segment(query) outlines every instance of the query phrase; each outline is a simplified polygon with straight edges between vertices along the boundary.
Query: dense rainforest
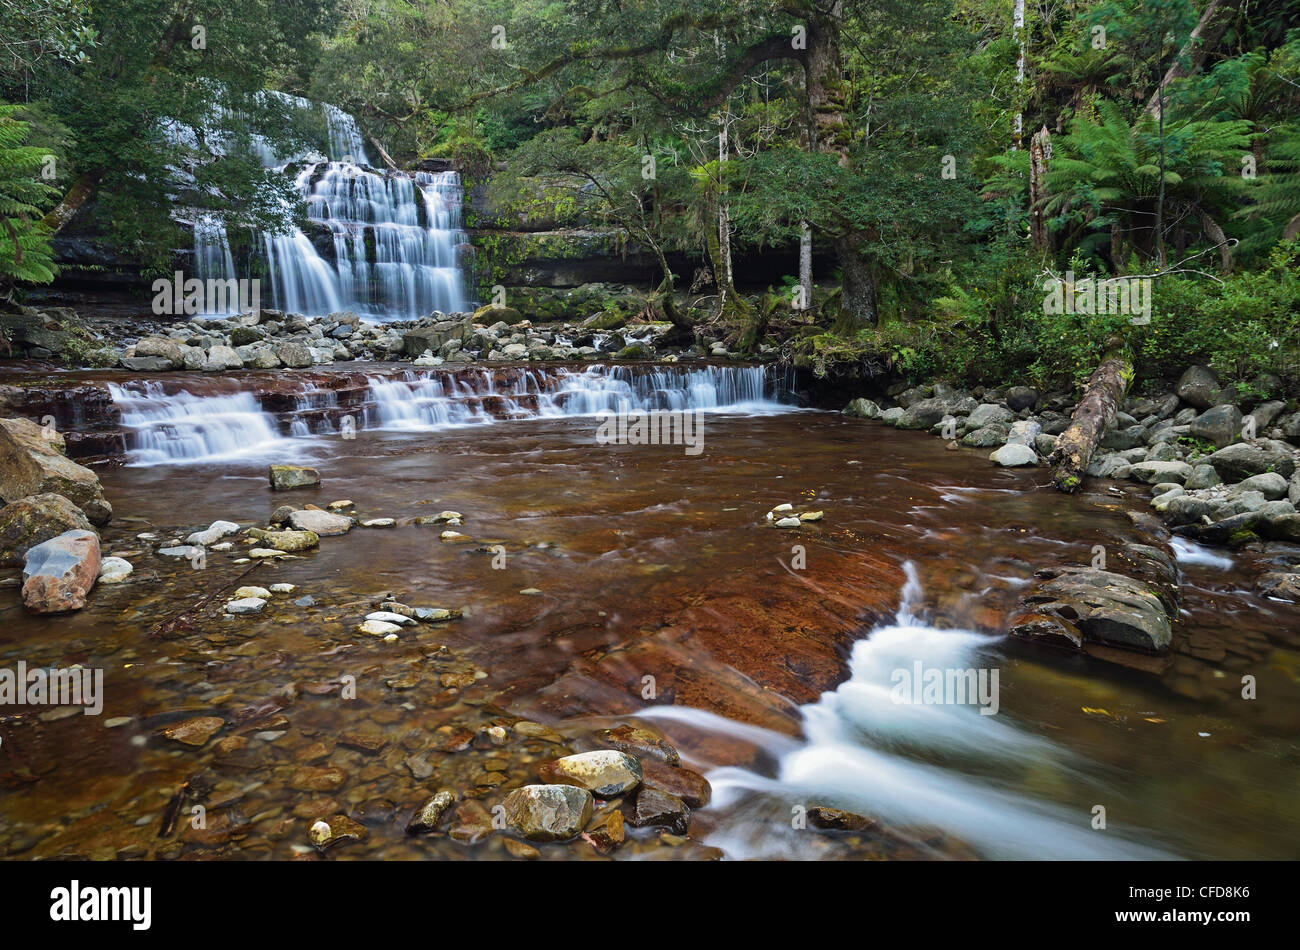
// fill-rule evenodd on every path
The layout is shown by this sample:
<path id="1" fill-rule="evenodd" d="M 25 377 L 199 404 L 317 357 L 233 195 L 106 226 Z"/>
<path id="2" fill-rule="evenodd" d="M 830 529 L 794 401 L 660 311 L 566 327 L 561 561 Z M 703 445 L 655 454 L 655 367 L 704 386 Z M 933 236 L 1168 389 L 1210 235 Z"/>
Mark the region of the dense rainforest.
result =
<path id="1" fill-rule="evenodd" d="M 1254 399 L 1294 394 L 1300 377 L 1300 8 L 1288 0 L 937 0 L 732 2 L 431 0 L 32 0 L 0 3 L 0 278 L 11 302 L 59 273 L 51 242 L 79 211 L 92 206 L 112 247 L 150 272 L 169 273 L 176 249 L 189 243 L 172 214 L 178 166 L 191 170 L 188 201 L 207 204 L 228 228 L 274 229 L 304 212 L 287 176 L 253 157 L 249 127 L 286 154 L 321 134 L 268 89 L 335 105 L 355 115 L 376 163 L 406 168 L 431 159 L 449 159 L 468 187 L 490 182 L 497 212 L 557 229 L 609 225 L 661 266 L 642 292 L 647 310 L 686 337 L 704 327 L 744 354 L 766 345 L 819 374 L 1060 385 L 1083 379 L 1118 340 L 1133 356 L 1140 379 L 1174 375 L 1190 361 L 1205 363 Z M 1050 304 L 1053 297 L 1115 278 L 1151 281 L 1145 316 Z M 788 273 L 744 267 L 776 250 Z M 480 299 L 496 282 L 489 266 L 476 275 Z"/>

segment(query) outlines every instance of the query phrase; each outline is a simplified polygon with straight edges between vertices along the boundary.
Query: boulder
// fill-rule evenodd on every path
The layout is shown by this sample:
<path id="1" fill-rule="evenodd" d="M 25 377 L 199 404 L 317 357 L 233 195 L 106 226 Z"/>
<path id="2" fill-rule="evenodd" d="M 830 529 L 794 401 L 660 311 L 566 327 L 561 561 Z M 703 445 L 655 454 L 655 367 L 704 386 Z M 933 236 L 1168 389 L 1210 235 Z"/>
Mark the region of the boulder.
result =
<path id="1" fill-rule="evenodd" d="M 1010 409 L 1016 412 L 1026 409 L 1032 409 L 1038 404 L 1039 394 L 1034 388 L 1023 386 L 1012 386 L 1006 391 L 1005 402 Z"/>
<path id="2" fill-rule="evenodd" d="M 253 529 L 248 533 L 262 544 L 279 551 L 289 553 L 297 553 L 319 547 L 319 537 L 315 532 L 308 530 L 294 530 L 268 531 L 260 529 Z"/>
<path id="3" fill-rule="evenodd" d="M 878 417 L 881 413 L 880 407 L 873 401 L 861 397 L 851 400 L 842 413 L 851 417 L 873 419 Z"/>
<path id="4" fill-rule="evenodd" d="M 1262 493 L 1265 499 L 1271 501 L 1286 498 L 1288 490 L 1288 481 L 1276 472 L 1267 472 L 1262 474 L 1249 477 L 1233 487 L 1233 492 L 1256 491 Z"/>
<path id="5" fill-rule="evenodd" d="M 1290 452 L 1280 449 L 1277 443 L 1271 443 L 1264 440 L 1248 443 L 1237 443 L 1218 450 L 1204 461 L 1213 466 L 1224 481 L 1236 482 L 1254 475 L 1274 471 L 1286 478 L 1290 478 L 1296 471 L 1295 462 Z"/>
<path id="6" fill-rule="evenodd" d="M 279 465 L 271 464 L 268 473 L 270 487 L 274 490 L 279 491 L 311 487 L 319 487 L 321 482 L 319 473 L 312 468 L 292 465 Z"/>
<path id="7" fill-rule="evenodd" d="M 202 367 L 203 371 L 216 372 L 239 369 L 243 369 L 243 361 L 231 346 L 217 344 L 210 347 Z"/>
<path id="8" fill-rule="evenodd" d="M 1212 465 L 1201 463 L 1193 466 L 1191 471 L 1184 483 L 1185 487 L 1189 490 L 1197 490 L 1211 487 L 1222 484 L 1222 479 Z"/>
<path id="9" fill-rule="evenodd" d="M 62 435 L 26 419 L 0 419 L 0 500 L 13 501 L 30 496 L 50 493 L 62 495 L 80 508 L 93 525 L 104 525 L 112 518 L 112 507 L 104 498 L 98 477 L 89 469 L 70 461 L 63 455 L 64 441 Z"/>
<path id="10" fill-rule="evenodd" d="M 1190 423 L 1189 434 L 1195 438 L 1209 442 L 1219 448 L 1230 445 L 1242 435 L 1242 414 L 1236 406 L 1229 404 L 1215 406 L 1207 410 Z"/>
<path id="11" fill-rule="evenodd" d="M 34 546 L 71 530 L 91 530 L 91 525 L 81 510 L 65 497 L 54 493 L 45 493 L 19 499 L 0 509 L 0 566 L 17 567 L 24 563 L 27 551 Z"/>
<path id="12" fill-rule="evenodd" d="M 1285 409 L 1285 403 L 1280 401 L 1269 401 L 1258 405 L 1253 408 L 1249 415 L 1254 420 L 1256 432 L 1262 434 Z"/>
<path id="13" fill-rule="evenodd" d="M 134 358 L 158 358 L 165 361 L 164 369 L 175 369 L 183 367 L 185 362 L 182 344 L 178 341 L 162 337 L 153 336 L 142 338 L 134 347 Z"/>
<path id="14" fill-rule="evenodd" d="M 1143 461 L 1132 464 L 1130 473 L 1131 478 L 1151 484 L 1155 484 L 1163 482 L 1174 482 L 1181 485 L 1191 473 L 1192 469 L 1189 464 L 1177 461 Z"/>
<path id="15" fill-rule="evenodd" d="M 1170 645 L 1172 634 L 1170 610 L 1158 591 L 1146 584 L 1117 573 L 1089 568 L 1065 568 L 1034 590 L 1021 604 L 1025 611 L 1012 620 L 1012 634 L 1021 637 L 1069 642 L 1080 648 L 1086 640 L 1151 652 L 1163 651 Z"/>
<path id="16" fill-rule="evenodd" d="M 291 368 L 308 368 L 314 363 L 311 350 L 306 344 L 296 341 L 289 341 L 279 345 L 275 350 L 275 355 L 284 366 Z"/>
<path id="17" fill-rule="evenodd" d="M 97 579 L 100 565 L 99 537 L 91 530 L 70 530 L 32 547 L 27 551 L 23 573 L 22 594 L 24 605 L 29 612 L 40 614 L 60 613 L 81 609 Z"/>
<path id="18" fill-rule="evenodd" d="M 1031 418 L 1018 421 L 1012 424 L 1006 441 L 1011 444 L 1022 444 L 1032 447 L 1036 446 L 1038 437 L 1042 430 L 1041 424 L 1036 420 Z"/>
<path id="19" fill-rule="evenodd" d="M 1011 411 L 1000 405 L 985 403 L 977 406 L 969 415 L 966 421 L 967 430 L 976 430 L 995 423 L 1009 424 L 1015 421 L 1015 416 Z"/>
<path id="20" fill-rule="evenodd" d="M 1214 406 L 1217 401 L 1221 387 L 1214 373 L 1204 366 L 1192 365 L 1181 376 L 1175 388 L 1178 397 L 1190 405 L 1202 410 L 1206 410 Z"/>
<path id="21" fill-rule="evenodd" d="M 966 433 L 960 441 L 962 445 L 979 448 L 990 448 L 1003 445 L 1006 441 L 1010 430 L 1004 423 L 993 423 Z"/>
<path id="22" fill-rule="evenodd" d="M 412 357 L 418 357 L 426 351 L 436 352 L 450 340 L 463 340 L 472 333 L 472 324 L 478 318 L 467 316 L 461 320 L 444 320 L 427 327 L 410 330 L 403 334 L 403 354 Z"/>
<path id="23" fill-rule="evenodd" d="M 591 818 L 594 802 L 591 792 L 573 785 L 526 785 L 511 792 L 503 801 L 505 818 L 510 828 L 529 840 L 545 842 L 568 839 L 580 834 Z"/>

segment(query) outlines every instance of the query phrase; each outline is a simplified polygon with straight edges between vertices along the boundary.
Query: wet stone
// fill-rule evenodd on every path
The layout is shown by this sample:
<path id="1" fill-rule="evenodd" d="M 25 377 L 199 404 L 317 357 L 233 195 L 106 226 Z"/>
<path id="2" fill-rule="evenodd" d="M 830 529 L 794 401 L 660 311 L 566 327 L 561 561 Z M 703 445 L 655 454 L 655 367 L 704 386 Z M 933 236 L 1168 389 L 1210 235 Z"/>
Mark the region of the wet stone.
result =
<path id="1" fill-rule="evenodd" d="M 642 774 L 641 766 L 635 758 L 614 749 L 606 749 L 566 756 L 543 765 L 538 772 L 543 781 L 549 784 L 565 784 L 577 786 L 605 798 L 622 794 L 634 788 L 641 782 Z"/>
<path id="2" fill-rule="evenodd" d="M 504 804 L 506 821 L 513 830 L 531 841 L 552 841 L 572 838 L 581 832 L 591 817 L 594 803 L 590 791 L 570 785 L 527 785 L 513 791 L 506 798 Z"/>
<path id="3" fill-rule="evenodd" d="M 653 757 L 673 766 L 680 765 L 680 756 L 677 750 L 662 736 L 651 730 L 627 724 L 621 724 L 613 728 L 600 730 L 595 733 L 596 741 L 601 745 L 642 758 Z"/>
<path id="4" fill-rule="evenodd" d="M 406 827 L 406 833 L 411 835 L 428 833 L 434 831 L 445 813 L 455 801 L 455 794 L 449 790 L 444 790 L 439 791 L 415 811 Z"/>
<path id="5" fill-rule="evenodd" d="M 825 806 L 815 806 L 807 811 L 808 822 L 819 829 L 828 830 L 861 831 L 879 829 L 879 824 L 876 820 L 857 814 Z"/>
<path id="6" fill-rule="evenodd" d="M 163 736 L 171 740 L 194 746 L 202 746 L 220 729 L 225 725 L 224 720 L 218 717 L 200 717 L 179 722 L 162 730 Z"/>
<path id="7" fill-rule="evenodd" d="M 341 787 L 346 779 L 345 772 L 335 767 L 327 767 L 304 766 L 296 769 L 291 776 L 289 784 L 291 788 L 302 791 L 334 791 Z"/>
<path id="8" fill-rule="evenodd" d="M 643 786 L 638 793 L 630 821 L 634 825 L 640 827 L 661 827 L 679 835 L 686 835 L 688 831 L 690 814 L 689 808 L 681 798 L 658 789 Z"/>
<path id="9" fill-rule="evenodd" d="M 652 759 L 642 759 L 641 764 L 643 775 L 643 785 L 655 788 L 680 798 L 691 808 L 701 808 L 707 806 L 711 799 L 711 786 L 705 777 L 699 773 L 686 768 L 670 766 Z"/>

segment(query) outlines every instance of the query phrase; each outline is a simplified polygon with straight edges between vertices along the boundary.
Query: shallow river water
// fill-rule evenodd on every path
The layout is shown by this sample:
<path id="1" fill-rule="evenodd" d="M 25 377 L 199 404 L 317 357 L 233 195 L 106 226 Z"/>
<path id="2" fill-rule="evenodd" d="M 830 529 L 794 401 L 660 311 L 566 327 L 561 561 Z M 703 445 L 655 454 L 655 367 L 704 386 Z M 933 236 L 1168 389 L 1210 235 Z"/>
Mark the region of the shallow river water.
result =
<path id="1" fill-rule="evenodd" d="M 103 714 L 6 707 L 0 716 L 0 856 L 317 858 L 306 829 L 317 816 L 352 815 L 368 836 L 328 852 L 331 858 L 507 858 L 499 833 L 472 843 L 440 834 L 413 839 L 402 832 L 411 810 L 441 786 L 490 806 L 596 727 L 636 715 L 665 734 L 713 784 L 713 803 L 693 813 L 689 842 L 639 829 L 614 858 L 1086 857 L 1293 858 L 1300 856 L 1300 609 L 1253 592 L 1269 553 L 1208 551 L 1178 544 L 1183 600 L 1172 665 L 1155 673 L 1008 640 L 1005 620 L 1038 567 L 1089 563 L 1094 544 L 1118 548 L 1138 537 L 1124 511 L 1145 509 L 1144 492 L 1095 484 L 1073 499 L 1051 491 L 1046 470 L 997 470 L 979 450 L 946 451 L 941 440 L 831 413 L 749 401 L 705 414 L 704 448 L 597 444 L 597 419 L 578 415 L 379 428 L 262 441 L 256 432 L 218 458 L 148 457 L 100 473 L 117 517 L 104 531 L 104 553 L 125 552 L 136 571 L 126 584 L 98 587 L 87 610 L 56 619 L 27 617 L 14 587 L 0 590 L 0 662 L 103 668 Z M 352 499 L 356 518 L 397 518 L 394 528 L 355 528 L 299 558 L 235 565 L 245 546 L 207 556 L 201 568 L 154 550 L 219 518 L 264 526 L 276 506 Z M 898 704 L 890 696 L 894 673 L 914 665 L 998 671 L 999 710 L 985 717 L 973 706 Z M 357 633 L 357 624 L 387 596 L 407 604 L 463 609 L 461 620 L 404 629 L 395 644 Z M 163 637 L 157 627 L 248 572 L 238 584 L 297 584 L 256 616 L 224 617 L 221 593 Z M 893 833 L 894 846 L 802 828 L 801 811 L 819 804 L 874 816 Z M 265 476 L 269 461 L 316 466 L 323 488 L 273 494 Z M 197 715 L 223 718 L 222 731 L 198 748 L 164 739 L 159 730 Z M 793 531 L 771 527 L 764 515 L 781 502 L 826 515 Z M 466 543 L 440 541 L 443 525 L 413 523 L 447 508 L 463 513 Z M 539 846 L 543 859 L 596 857 L 581 841 Z M 190 782 L 178 829 L 159 836 L 169 801 Z M 1258 699 L 1241 699 L 1242 675 L 1257 677 Z M 190 824 L 192 803 L 202 803 L 207 827 Z M 486 739 L 489 725 L 507 727 L 500 745 Z M 551 727 L 522 733 L 512 726 L 521 719 Z"/>

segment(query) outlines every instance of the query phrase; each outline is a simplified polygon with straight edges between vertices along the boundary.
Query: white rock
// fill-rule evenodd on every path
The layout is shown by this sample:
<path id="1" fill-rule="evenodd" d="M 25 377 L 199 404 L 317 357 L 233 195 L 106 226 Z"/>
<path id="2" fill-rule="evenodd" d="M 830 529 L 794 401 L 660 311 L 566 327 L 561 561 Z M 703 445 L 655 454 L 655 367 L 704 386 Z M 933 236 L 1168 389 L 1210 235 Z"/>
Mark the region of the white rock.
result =
<path id="1" fill-rule="evenodd" d="M 259 598 L 265 600 L 270 598 L 271 592 L 265 588 L 258 586 L 242 586 L 234 592 L 233 596 L 235 599 L 254 598 Z"/>
<path id="2" fill-rule="evenodd" d="M 230 521 L 217 520 L 204 530 L 190 534 L 186 539 L 186 543 L 206 546 L 214 544 L 222 538 L 239 530 L 239 525 Z"/>
<path id="3" fill-rule="evenodd" d="M 296 589 L 296 585 L 288 583 L 277 583 L 270 586 L 270 591 L 274 593 L 290 593 Z"/>
<path id="4" fill-rule="evenodd" d="M 782 528 L 799 527 L 802 523 L 798 517 L 785 517 L 775 521 L 775 527 Z"/>
<path id="5" fill-rule="evenodd" d="M 376 611 L 366 615 L 366 620 L 381 622 L 403 626 L 411 625 L 415 623 L 413 619 L 397 613 L 386 611 Z"/>
<path id="6" fill-rule="evenodd" d="M 358 628 L 359 632 L 376 636 L 385 637 L 389 635 L 394 635 L 401 629 L 399 625 L 387 621 L 366 619 Z"/>
<path id="7" fill-rule="evenodd" d="M 232 600 L 225 605 L 225 612 L 232 615 L 251 614 L 258 613 L 264 608 L 266 601 L 258 597 L 248 597 L 240 599 Z"/>
<path id="8" fill-rule="evenodd" d="M 98 579 L 99 583 L 118 583 L 124 581 L 133 571 L 133 566 L 123 558 L 117 557 L 106 557 L 101 561 Z"/>
<path id="9" fill-rule="evenodd" d="M 378 528 L 391 527 L 395 525 L 395 518 L 379 518 L 364 520 L 359 523 L 364 527 L 373 528 Z"/>
<path id="10" fill-rule="evenodd" d="M 990 454 L 989 458 L 998 465 L 1006 467 L 1025 466 L 1038 464 L 1038 457 L 1035 451 L 1027 445 L 1013 444 L 1006 444 Z"/>

